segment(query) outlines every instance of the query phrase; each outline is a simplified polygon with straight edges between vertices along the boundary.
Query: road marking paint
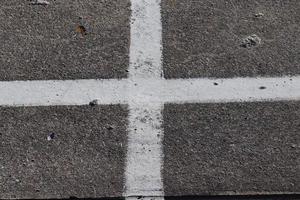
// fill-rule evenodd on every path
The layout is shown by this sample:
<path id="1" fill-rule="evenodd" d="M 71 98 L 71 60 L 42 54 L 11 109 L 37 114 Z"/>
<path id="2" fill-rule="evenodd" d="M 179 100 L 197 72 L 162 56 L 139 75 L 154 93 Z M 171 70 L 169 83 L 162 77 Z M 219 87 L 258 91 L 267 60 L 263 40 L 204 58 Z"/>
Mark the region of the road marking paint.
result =
<path id="1" fill-rule="evenodd" d="M 163 93 L 165 96 L 164 102 L 177 103 L 202 103 L 225 102 L 240 102 L 269 101 L 292 100 L 300 100 L 300 76 L 296 76 L 292 77 L 284 77 L 262 78 L 264 77 L 256 78 L 243 78 L 221 79 L 201 79 L 169 80 L 165 82 L 165 87 Z M 266 89 L 261 89 L 262 85 Z"/>
<path id="2" fill-rule="evenodd" d="M 162 57 L 162 30 L 161 17 L 160 0 L 131 0 L 131 8 L 132 12 L 130 34 L 131 34 L 130 51 L 129 79 L 144 78 L 161 78 L 162 76 L 161 55 Z"/>
<path id="3" fill-rule="evenodd" d="M 161 175 L 162 151 L 161 145 L 163 134 L 161 127 L 162 117 L 161 113 L 162 109 L 162 104 L 129 104 L 130 113 L 129 114 L 129 129 L 126 174 L 126 186 L 125 197 L 135 197 L 142 196 L 163 197 L 163 191 Z"/>
<path id="4" fill-rule="evenodd" d="M 126 84 L 121 80 L 69 80 L 67 81 L 59 80 L 53 81 L 18 81 L 0 82 L 0 106 L 38 106 L 61 105 L 85 105 L 96 98 L 99 104 L 121 104 L 126 103 L 123 98 L 126 94 Z"/>
<path id="5" fill-rule="evenodd" d="M 86 105 L 92 100 L 98 99 L 98 104 L 143 104 L 186 103 L 240 102 L 292 100 L 300 100 L 300 76 L 293 76 L 293 77 L 253 78 L 212 79 L 172 79 L 168 80 L 148 79 L 137 79 L 134 81 L 126 79 L 90 80 L 47 81 L 22 81 L 0 82 L 0 106 L 37 106 L 60 105 Z M 263 86 L 266 89 L 259 89 Z"/>
<path id="6" fill-rule="evenodd" d="M 137 199 L 141 196 L 148 197 L 154 197 L 150 199 L 160 200 L 164 199 L 163 184 L 161 176 L 161 170 L 163 159 L 161 140 L 163 133 L 161 129 L 162 115 L 161 117 L 162 105 L 160 102 L 156 103 L 150 103 L 152 98 L 146 96 L 148 89 L 144 87 L 153 79 L 157 82 L 161 82 L 163 73 L 161 60 L 162 56 L 162 32 L 160 0 L 131 0 L 132 13 L 131 20 L 131 37 L 129 75 L 128 91 L 129 113 L 128 147 L 127 156 L 127 161 L 125 175 L 125 191 L 124 196 L 132 200 L 132 198 Z"/>

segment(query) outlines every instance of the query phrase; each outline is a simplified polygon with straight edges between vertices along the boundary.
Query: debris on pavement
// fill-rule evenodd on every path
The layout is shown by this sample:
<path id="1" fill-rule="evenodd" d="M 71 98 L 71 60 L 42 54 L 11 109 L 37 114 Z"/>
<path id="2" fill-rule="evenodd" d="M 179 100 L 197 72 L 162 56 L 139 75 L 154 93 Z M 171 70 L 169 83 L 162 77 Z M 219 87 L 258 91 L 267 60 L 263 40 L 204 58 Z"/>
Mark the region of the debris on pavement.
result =
<path id="1" fill-rule="evenodd" d="M 50 3 L 48 1 L 44 0 L 35 0 L 30 3 L 33 5 L 49 5 Z"/>
<path id="2" fill-rule="evenodd" d="M 92 107 L 93 107 L 97 105 L 98 105 L 98 100 L 97 101 L 96 99 L 92 101 L 88 104 Z"/>
<path id="3" fill-rule="evenodd" d="M 169 0 L 169 4 L 170 4 L 172 8 L 175 8 L 176 4 L 176 0 Z"/>
<path id="4" fill-rule="evenodd" d="M 85 27 L 83 25 L 79 25 L 79 27 L 78 25 L 75 31 L 76 31 L 76 32 L 81 34 L 82 36 L 87 35 L 87 31 Z"/>
<path id="5" fill-rule="evenodd" d="M 249 48 L 257 46 L 260 44 L 261 44 L 261 38 L 260 38 L 255 34 L 249 36 L 245 38 L 244 38 L 240 46 L 245 48 Z"/>
<path id="6" fill-rule="evenodd" d="M 108 130 L 112 130 L 116 128 L 112 125 L 109 125 L 105 128 Z"/>
<path id="7" fill-rule="evenodd" d="M 258 13 L 257 13 L 254 15 L 256 18 L 260 18 L 264 16 L 264 14 L 260 12 Z"/>
<path id="8" fill-rule="evenodd" d="M 56 134 L 52 133 L 51 134 L 47 136 L 47 140 L 49 141 L 54 139 L 55 135 Z"/>

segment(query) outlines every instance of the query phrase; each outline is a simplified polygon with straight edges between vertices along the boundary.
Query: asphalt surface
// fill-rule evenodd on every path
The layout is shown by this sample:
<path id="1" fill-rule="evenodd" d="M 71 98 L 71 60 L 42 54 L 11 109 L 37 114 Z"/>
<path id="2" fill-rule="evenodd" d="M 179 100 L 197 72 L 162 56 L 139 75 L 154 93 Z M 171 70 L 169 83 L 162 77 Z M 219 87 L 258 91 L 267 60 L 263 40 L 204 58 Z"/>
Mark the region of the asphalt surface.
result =
<path id="1" fill-rule="evenodd" d="M 300 194 L 300 101 L 280 102 L 230 103 L 184 104 L 165 104 L 163 112 L 163 127 L 164 131 L 163 148 L 164 155 L 162 175 L 166 200 L 205 199 L 300 199 L 300 196 L 243 196 L 246 195 L 289 193 Z M 86 106 L 14 107 L 0 107 L 0 199 L 22 199 L 26 198 L 49 199 L 76 197 L 81 198 L 123 198 L 124 190 L 128 124 L 128 105 Z M 217 77 L 221 78 L 268 76 L 300 75 L 300 0 L 224 0 L 220 1 L 216 0 L 162 0 L 163 48 L 163 65 L 164 75 L 166 79 L 176 78 Z M 50 4 L 46 6 L 31 5 L 29 1 L 13 0 L 2 0 L 0 8 L 0 81 L 25 80 L 50 80 L 127 78 L 128 74 L 130 37 L 130 0 L 125 0 L 59 0 L 49 0 Z M 234 194 L 242 196 L 213 196 Z"/>
<path id="2" fill-rule="evenodd" d="M 59 106 L 57 107 L 19 107 L 15 108 L 5 107 L 0 107 L 0 199 L 10 199 L 39 198 L 43 199 L 54 198 L 68 198 L 71 196 L 75 196 L 79 198 L 90 197 L 118 197 L 122 196 L 125 164 L 125 159 L 127 148 L 127 106 Z"/>
<path id="3" fill-rule="evenodd" d="M 201 1 L 179 0 L 162 0 L 162 7 L 163 39 L 163 52 L 164 74 L 166 78 L 218 77 L 219 78 L 242 77 L 271 76 L 293 75 L 300 74 L 300 51 L 299 47 L 300 43 L 300 1 L 296 0 L 278 0 L 274 1 L 258 0 L 246 0 L 242 1 L 236 0 L 220 0 Z M 255 35 L 260 39 L 250 39 L 247 37 Z"/>
<path id="4" fill-rule="evenodd" d="M 127 75 L 127 70 L 129 63 L 128 53 L 129 49 L 130 28 L 129 24 L 130 10 L 130 0 L 98 1 L 93 0 L 77 1 L 64 0 L 58 1 L 48 1 L 51 3 L 47 6 L 37 5 L 31 5 L 30 1 L 10 0 L 2 0 L 0 8 L 0 36 L 1 40 L 0 49 L 0 80 L 38 80 L 61 79 L 89 79 L 112 78 L 125 78 Z M 82 26 L 86 30 L 85 32 L 79 28 Z"/>
<path id="5" fill-rule="evenodd" d="M 300 153 L 299 148 L 300 138 L 299 134 L 300 120 L 300 101 L 295 102 L 271 102 L 203 104 L 165 105 L 164 114 L 164 157 L 163 178 L 166 195 L 190 195 L 253 194 L 279 192 L 284 193 L 300 192 Z"/>

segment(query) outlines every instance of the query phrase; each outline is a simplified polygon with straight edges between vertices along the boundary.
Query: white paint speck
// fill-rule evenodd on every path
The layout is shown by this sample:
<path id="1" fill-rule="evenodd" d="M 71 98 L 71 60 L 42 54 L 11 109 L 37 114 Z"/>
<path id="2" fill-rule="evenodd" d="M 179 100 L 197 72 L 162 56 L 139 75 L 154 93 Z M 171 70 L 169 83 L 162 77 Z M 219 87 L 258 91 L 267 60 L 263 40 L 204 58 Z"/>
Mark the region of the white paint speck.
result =
<path id="1" fill-rule="evenodd" d="M 36 5 L 49 5 L 50 3 L 48 1 L 44 0 L 34 0 L 36 1 L 32 1 L 31 4 Z"/>

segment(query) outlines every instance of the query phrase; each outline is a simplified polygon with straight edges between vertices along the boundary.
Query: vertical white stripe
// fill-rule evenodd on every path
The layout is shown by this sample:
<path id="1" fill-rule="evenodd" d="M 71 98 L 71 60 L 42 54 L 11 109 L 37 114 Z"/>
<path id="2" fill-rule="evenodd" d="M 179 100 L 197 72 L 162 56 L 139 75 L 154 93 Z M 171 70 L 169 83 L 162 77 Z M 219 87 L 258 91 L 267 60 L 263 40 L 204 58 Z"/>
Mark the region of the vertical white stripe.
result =
<path id="1" fill-rule="evenodd" d="M 161 197 L 163 196 L 163 192 L 161 176 L 161 164 L 162 160 L 161 145 L 161 140 L 163 136 L 163 133 L 161 125 L 162 118 L 161 111 L 162 109 L 161 104 L 142 104 L 132 105 L 129 106 L 130 110 L 129 121 L 129 133 L 126 177 L 126 196 L 144 196 Z"/>
<path id="2" fill-rule="evenodd" d="M 131 0 L 132 9 L 131 24 L 131 39 L 130 56 L 128 96 L 129 104 L 129 128 L 126 173 L 126 187 L 125 196 L 129 199 L 136 199 L 139 195 L 146 198 L 151 197 L 157 199 L 163 199 L 163 187 L 161 175 L 162 155 L 161 141 L 163 134 L 161 127 L 162 115 L 161 117 L 162 104 L 153 104 L 151 101 L 145 104 L 141 104 L 135 99 L 144 98 L 143 96 L 136 98 L 136 89 L 143 79 L 148 79 L 158 80 L 162 78 L 161 53 L 162 47 L 161 43 L 162 31 L 160 7 L 160 0 Z M 142 91 L 140 95 L 144 93 Z"/>
<path id="3" fill-rule="evenodd" d="M 161 55 L 162 47 L 161 43 L 162 33 L 161 17 L 160 8 L 160 0 L 132 0 L 131 3 L 132 8 L 131 25 L 131 33 L 130 56 L 129 79 L 148 78 L 158 78 L 162 77 Z"/>

